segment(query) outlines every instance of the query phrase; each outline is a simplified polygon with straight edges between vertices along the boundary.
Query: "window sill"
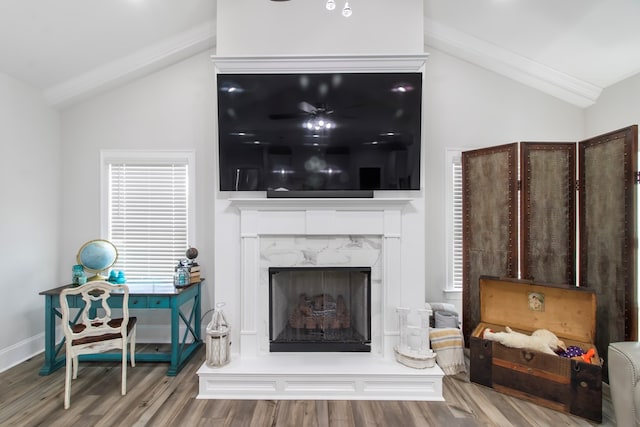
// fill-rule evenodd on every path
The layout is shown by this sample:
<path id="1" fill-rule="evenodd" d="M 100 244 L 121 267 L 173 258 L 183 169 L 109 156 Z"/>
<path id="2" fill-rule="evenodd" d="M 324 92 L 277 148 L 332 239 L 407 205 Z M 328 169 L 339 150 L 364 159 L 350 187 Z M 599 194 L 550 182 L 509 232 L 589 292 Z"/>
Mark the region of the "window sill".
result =
<path id="1" fill-rule="evenodd" d="M 462 290 L 460 289 L 444 289 L 443 292 L 444 299 L 447 301 L 461 301 L 462 299 Z"/>

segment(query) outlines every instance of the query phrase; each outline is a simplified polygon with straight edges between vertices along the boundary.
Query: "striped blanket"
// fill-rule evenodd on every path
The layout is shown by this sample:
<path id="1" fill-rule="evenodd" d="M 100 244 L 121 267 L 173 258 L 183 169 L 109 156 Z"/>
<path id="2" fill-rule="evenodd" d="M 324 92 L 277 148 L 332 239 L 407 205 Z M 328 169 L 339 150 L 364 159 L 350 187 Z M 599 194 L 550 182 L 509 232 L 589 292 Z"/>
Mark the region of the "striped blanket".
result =
<path id="1" fill-rule="evenodd" d="M 431 328 L 430 333 L 431 348 L 436 354 L 436 362 L 446 375 L 454 375 L 460 372 L 466 372 L 464 356 L 464 341 L 462 331 L 457 328 Z"/>

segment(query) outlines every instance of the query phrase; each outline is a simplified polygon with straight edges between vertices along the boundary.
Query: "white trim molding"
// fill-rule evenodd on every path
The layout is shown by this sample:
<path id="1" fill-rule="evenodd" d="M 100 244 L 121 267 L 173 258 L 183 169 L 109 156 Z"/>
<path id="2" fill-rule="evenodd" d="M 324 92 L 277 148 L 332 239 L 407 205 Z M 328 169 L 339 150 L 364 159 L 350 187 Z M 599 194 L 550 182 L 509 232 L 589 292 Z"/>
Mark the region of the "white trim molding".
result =
<path id="1" fill-rule="evenodd" d="M 1 373 L 21 363 L 38 354 L 43 352 L 44 332 L 43 332 L 36 335 L 9 346 L 0 350 L 0 373 Z"/>
<path id="2" fill-rule="evenodd" d="M 290 211 L 309 210 L 318 210 L 351 211 L 355 210 L 366 211 L 397 210 L 401 210 L 413 200 L 412 198 L 379 198 L 374 198 L 230 198 L 229 203 L 241 211 L 249 210 L 276 211 L 286 210 Z"/>
<path id="3" fill-rule="evenodd" d="M 215 64 L 218 72 L 227 73 L 256 73 L 299 72 L 365 72 L 369 71 L 386 72 L 394 71 L 399 72 L 422 72 L 429 54 L 410 55 L 406 54 L 400 55 L 331 55 L 309 56 L 300 55 L 280 56 L 229 56 L 225 57 L 212 55 L 212 60 Z"/>
<path id="4" fill-rule="evenodd" d="M 603 88 L 573 77 L 513 52 L 472 36 L 433 20 L 425 18 L 424 26 L 425 30 L 425 44 L 484 68 L 519 82 L 582 108 L 588 107 L 594 104 L 602 92 Z"/>
<path id="5" fill-rule="evenodd" d="M 563 73 L 518 54 L 445 25 L 429 18 L 424 18 L 424 40 L 425 44 L 519 82 L 582 108 L 592 106 L 601 94 L 603 88 Z M 216 39 L 216 23 L 214 19 L 127 56 L 111 62 L 44 90 L 44 98 L 54 107 L 63 108 L 102 92 L 125 84 L 196 54 L 215 47 Z M 298 72 L 303 71 L 314 72 L 419 71 L 428 57 L 427 53 L 415 55 L 357 55 L 279 56 L 265 57 L 253 56 L 223 57 L 211 56 L 219 72 Z"/>
<path id="6" fill-rule="evenodd" d="M 105 64 L 88 72 L 79 75 L 67 81 L 48 88 L 44 92 L 44 96 L 48 103 L 54 107 L 63 108 L 102 92 L 120 86 L 147 75 L 215 46 L 216 34 L 216 28 L 215 21 L 209 21 L 205 23 L 140 50 L 132 54 Z"/>

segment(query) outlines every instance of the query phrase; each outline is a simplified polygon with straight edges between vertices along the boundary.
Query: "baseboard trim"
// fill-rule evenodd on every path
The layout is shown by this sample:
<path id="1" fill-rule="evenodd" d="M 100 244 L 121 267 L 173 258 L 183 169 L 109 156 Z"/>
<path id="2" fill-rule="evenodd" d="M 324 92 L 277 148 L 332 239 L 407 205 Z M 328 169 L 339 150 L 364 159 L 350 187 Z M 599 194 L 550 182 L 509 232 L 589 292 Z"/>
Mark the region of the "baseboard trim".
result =
<path id="1" fill-rule="evenodd" d="M 43 352 L 44 334 L 43 332 L 32 337 L 28 338 L 10 346 L 0 350 L 0 373 L 5 371 Z"/>
<path id="2" fill-rule="evenodd" d="M 43 332 L 2 349 L 0 349 L 0 373 L 4 372 L 33 357 L 40 354 L 44 351 L 44 332 Z M 137 335 L 136 340 L 140 343 L 157 343 L 162 344 L 171 342 L 171 328 L 169 324 L 162 324 L 146 325 L 139 323 L 137 329 Z M 186 328 L 181 324 L 179 335 L 181 338 L 184 336 Z M 58 329 L 56 337 L 61 337 L 62 332 Z M 203 333 L 204 329 L 201 324 L 201 337 L 204 337 Z"/>

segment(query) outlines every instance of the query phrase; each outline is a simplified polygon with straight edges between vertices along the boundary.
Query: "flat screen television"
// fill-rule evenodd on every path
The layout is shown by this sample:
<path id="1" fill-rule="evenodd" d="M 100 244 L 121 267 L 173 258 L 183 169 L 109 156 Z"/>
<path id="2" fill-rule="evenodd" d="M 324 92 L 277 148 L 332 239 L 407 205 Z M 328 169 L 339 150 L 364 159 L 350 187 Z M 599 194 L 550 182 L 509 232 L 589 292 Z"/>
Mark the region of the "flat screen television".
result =
<path id="1" fill-rule="evenodd" d="M 304 192 L 311 195 L 322 192 L 389 190 L 420 190 L 422 73 L 368 73 L 217 74 L 217 84 L 220 191 Z"/>

